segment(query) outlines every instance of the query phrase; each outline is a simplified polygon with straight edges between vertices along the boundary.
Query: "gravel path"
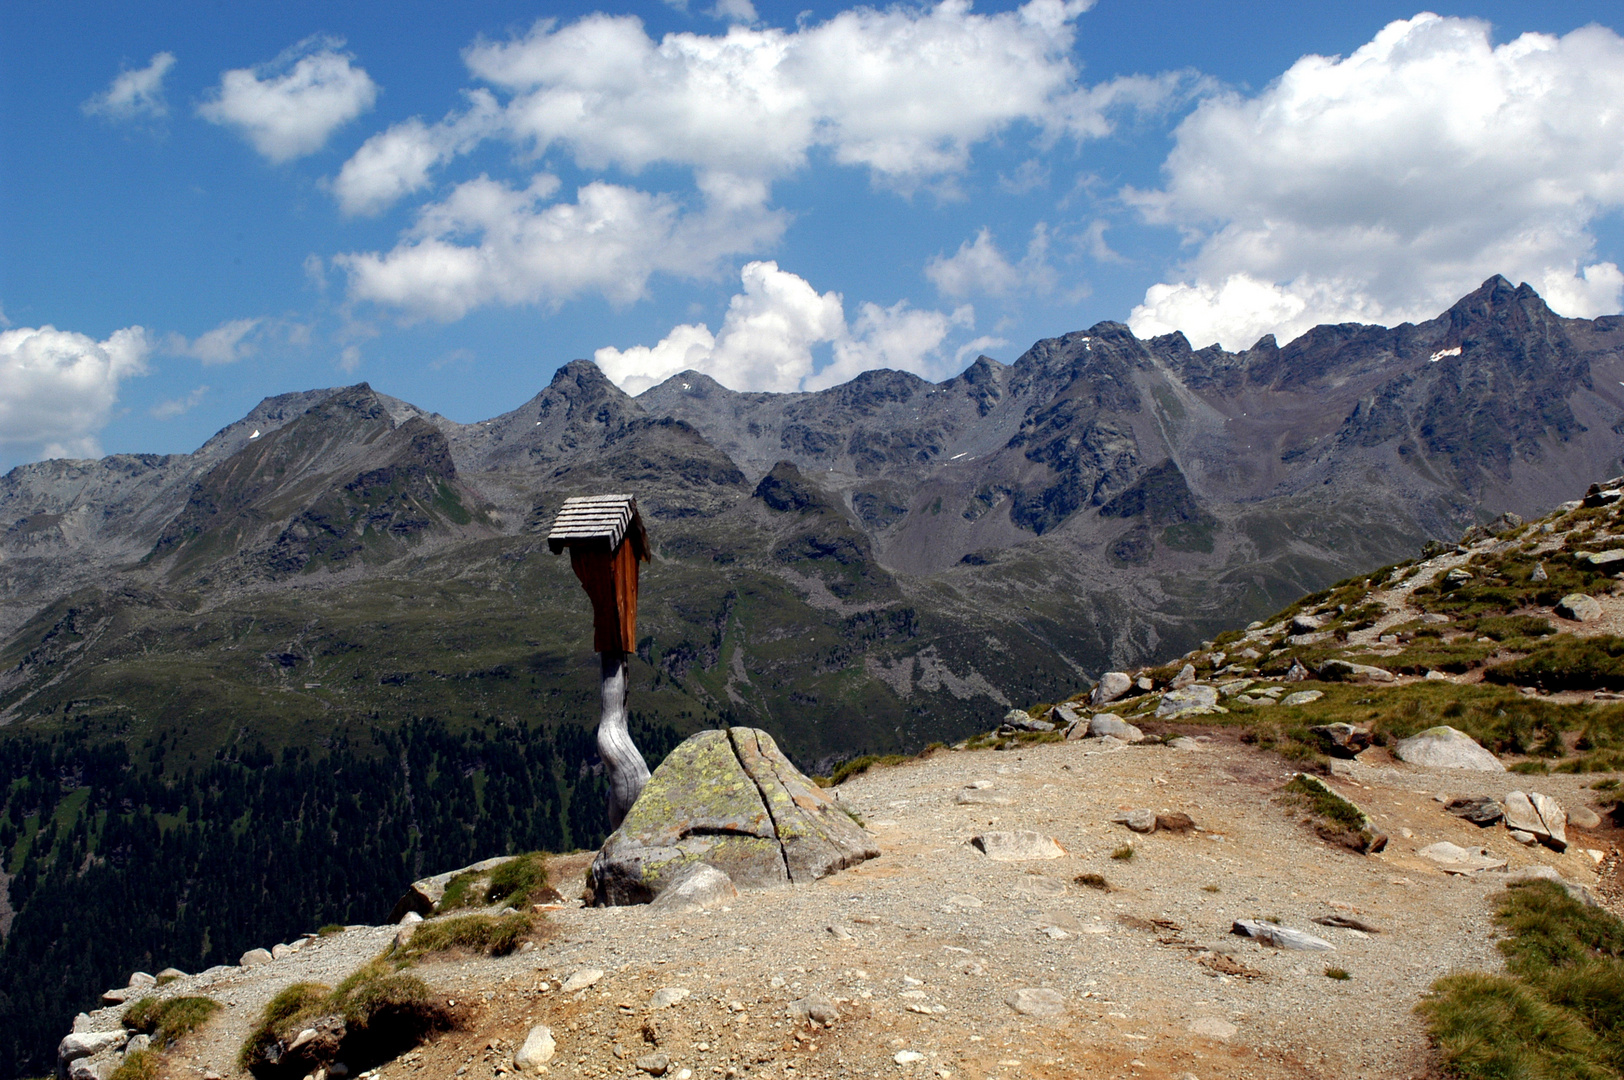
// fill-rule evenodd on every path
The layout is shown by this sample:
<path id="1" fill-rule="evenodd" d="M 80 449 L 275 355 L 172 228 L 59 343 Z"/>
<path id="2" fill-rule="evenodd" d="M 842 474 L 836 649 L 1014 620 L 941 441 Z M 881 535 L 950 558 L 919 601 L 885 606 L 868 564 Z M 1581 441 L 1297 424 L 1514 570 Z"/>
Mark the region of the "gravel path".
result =
<path id="1" fill-rule="evenodd" d="M 1617 835 L 1579 834 L 1566 856 L 1517 846 L 1503 829 L 1480 830 L 1443 812 L 1434 794 L 1497 794 L 1529 783 L 1570 805 L 1583 800 L 1583 778 L 1431 773 L 1398 763 L 1340 765 L 1331 782 L 1366 809 L 1393 841 L 1382 855 L 1360 856 L 1324 844 L 1273 795 L 1290 773 L 1279 761 L 1217 735 L 1189 751 L 1154 745 L 1099 752 L 1085 743 L 1049 744 L 1013 751 L 950 752 L 853 778 L 838 793 L 878 837 L 882 857 L 806 888 L 746 894 L 722 909 L 678 916 L 639 908 L 559 910 L 536 950 L 500 959 L 452 959 L 420 964 L 415 971 L 470 1012 L 467 1026 L 377 1070 L 387 1080 L 450 1077 L 489 1080 L 512 1068 L 512 1053 L 532 1024 L 548 1023 L 559 1042 L 552 1075 L 641 1078 L 634 1059 L 657 1050 L 671 1058 L 670 1077 L 927 1077 L 1009 1078 L 1095 1075 L 1155 1078 L 1414 1077 L 1429 1075 L 1429 1052 L 1412 1009 L 1434 979 L 1453 970 L 1498 968 L 1489 903 L 1500 876 L 1447 877 L 1414 853 L 1438 839 L 1483 848 L 1517 868 L 1549 863 L 1570 880 L 1596 886 L 1595 865 L 1582 849 L 1613 850 Z M 173 1076 L 233 1075 L 235 1052 L 265 999 L 300 978 L 331 983 L 385 947 L 394 928 L 355 928 L 249 972 L 204 973 L 162 992 L 207 992 L 230 1007 L 175 1057 Z M 967 842 L 991 829 L 1031 829 L 1056 838 L 1068 854 L 1053 860 L 993 862 Z M 1228 933 L 1236 918 L 1271 919 L 1333 942 L 1330 954 L 1273 950 Z M 1136 836 L 1109 818 L 1135 807 L 1189 813 L 1201 832 Z M 1050 1018 L 1017 1014 L 1007 999 L 1027 988 L 1058 990 L 1064 1011 Z M 793 1001 L 827 997 L 842 1017 L 827 1029 L 790 1018 Z M 556 862 L 559 887 L 578 894 L 588 855 Z M 959 805 L 954 796 L 976 780 L 1009 805 Z M 563 997 L 558 984 L 584 967 L 606 972 L 594 986 Z M 1383 931 L 1372 935 L 1312 923 L 1323 915 L 1355 916 Z M 651 994 L 664 987 L 691 992 L 672 1007 L 650 1011 Z M 1088 872 L 1107 878 L 1109 893 L 1075 883 Z M 1347 970 L 1346 982 L 1326 977 L 1330 965 Z M 1132 860 L 1110 857 L 1131 841 Z"/>

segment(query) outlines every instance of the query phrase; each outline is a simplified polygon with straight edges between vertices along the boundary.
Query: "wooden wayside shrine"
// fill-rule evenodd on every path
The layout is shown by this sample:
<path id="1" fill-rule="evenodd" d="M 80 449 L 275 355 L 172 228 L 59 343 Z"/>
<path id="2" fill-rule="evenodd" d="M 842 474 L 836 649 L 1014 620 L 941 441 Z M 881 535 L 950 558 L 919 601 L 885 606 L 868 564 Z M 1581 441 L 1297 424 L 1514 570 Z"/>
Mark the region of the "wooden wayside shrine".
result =
<path id="1" fill-rule="evenodd" d="M 600 655 L 602 710 L 597 732 L 598 749 L 609 773 L 611 826 L 617 829 L 649 779 L 649 770 L 629 735 L 626 712 L 628 656 L 635 652 L 639 575 L 639 563 L 651 559 L 648 540 L 634 496 L 627 494 L 571 497 L 564 502 L 546 540 L 554 555 L 569 549 L 571 566 L 589 596 L 593 608 L 594 648 Z"/>

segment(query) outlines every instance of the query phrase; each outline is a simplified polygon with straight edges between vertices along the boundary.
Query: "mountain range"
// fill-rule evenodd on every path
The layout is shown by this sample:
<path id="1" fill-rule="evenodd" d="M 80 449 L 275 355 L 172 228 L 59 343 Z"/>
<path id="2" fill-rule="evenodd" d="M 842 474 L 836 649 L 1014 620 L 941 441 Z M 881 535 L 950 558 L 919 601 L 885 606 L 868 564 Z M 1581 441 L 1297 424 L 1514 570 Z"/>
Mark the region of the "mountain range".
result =
<path id="1" fill-rule="evenodd" d="M 645 575 L 631 707 L 645 720 L 688 730 L 725 719 L 767 728 L 808 765 L 977 731 L 1010 704 L 1043 699 L 1102 670 L 1183 652 L 1205 636 L 1507 510 L 1530 515 L 1620 467 L 1624 428 L 1624 318 L 1570 319 L 1555 315 L 1531 288 L 1497 277 L 1424 324 L 1319 326 L 1281 348 L 1270 336 L 1243 352 L 1193 348 L 1180 333 L 1141 341 L 1119 322 L 1038 342 L 1009 366 L 984 356 L 940 384 L 898 371 L 871 371 L 830 390 L 795 394 L 737 393 L 694 371 L 631 398 L 585 360 L 568 363 L 525 405 L 487 421 L 460 424 L 362 385 L 273 396 L 193 452 L 21 465 L 0 480 L 0 723 L 68 723 L 107 733 L 164 727 L 192 754 L 214 752 L 251 732 L 275 746 L 337 738 L 366 725 L 415 717 L 592 723 L 596 710 L 587 603 L 566 567 L 541 542 L 551 516 L 570 494 L 629 491 L 638 498 L 656 553 Z"/>

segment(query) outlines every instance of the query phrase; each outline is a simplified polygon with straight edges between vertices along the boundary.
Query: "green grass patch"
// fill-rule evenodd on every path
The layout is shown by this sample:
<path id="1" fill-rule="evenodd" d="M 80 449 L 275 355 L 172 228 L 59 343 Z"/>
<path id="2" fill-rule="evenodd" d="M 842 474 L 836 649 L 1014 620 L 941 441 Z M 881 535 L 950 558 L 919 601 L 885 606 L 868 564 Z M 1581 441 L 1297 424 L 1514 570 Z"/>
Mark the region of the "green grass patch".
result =
<path id="1" fill-rule="evenodd" d="M 409 960 L 428 955 L 455 951 L 483 953 L 495 956 L 511 953 L 534 928 L 534 921 L 528 913 L 521 913 L 500 916 L 473 914 L 432 920 L 419 924 L 400 954 L 401 959 Z"/>
<path id="2" fill-rule="evenodd" d="M 1136 856 L 1135 848 L 1130 844 L 1123 844 L 1116 848 L 1111 855 L 1111 859 L 1124 862 L 1130 861 Z"/>
<path id="3" fill-rule="evenodd" d="M 829 779 L 830 786 L 839 785 L 854 776 L 862 773 L 875 766 L 889 766 L 899 764 L 912 759 L 909 755 L 895 754 L 866 754 L 849 760 L 841 764 L 834 770 Z"/>
<path id="4" fill-rule="evenodd" d="M 345 932 L 346 926 L 338 924 L 327 924 L 320 927 L 317 932 L 318 936 L 324 937 Z"/>
<path id="5" fill-rule="evenodd" d="M 299 982 L 286 987 L 272 998 L 264 1008 L 260 1019 L 239 1051 L 238 1065 L 246 1071 L 265 1059 L 265 1054 L 279 1039 L 298 1033 L 305 1019 L 313 1019 L 320 1015 L 330 993 L 329 987 L 309 982 Z"/>
<path id="6" fill-rule="evenodd" d="M 1615 690 L 1624 688 L 1624 637 L 1605 635 L 1580 638 L 1561 633 L 1539 643 L 1531 653 L 1523 658 L 1492 666 L 1485 673 L 1485 680 L 1502 684 L 1529 685 L 1552 691 L 1563 690 Z"/>
<path id="7" fill-rule="evenodd" d="M 510 906 L 518 906 L 545 891 L 549 884 L 546 865 L 546 853 L 536 851 L 522 854 L 499 866 L 492 871 L 485 897 L 488 903 Z"/>
<path id="8" fill-rule="evenodd" d="M 157 1080 L 161 1073 L 162 1057 L 160 1053 L 149 1048 L 126 1054 L 117 1068 L 110 1075 L 109 1080 Z"/>
<path id="9" fill-rule="evenodd" d="M 1497 1080 L 1514 1077 L 1617 1078 L 1624 1065 L 1624 923 L 1601 908 L 1585 906 L 1554 881 L 1533 881 L 1514 885 L 1497 899 L 1496 920 L 1508 935 L 1498 946 L 1507 958 L 1507 974 L 1464 973 L 1441 978 L 1418 1008 L 1450 1072 L 1467 1080 Z"/>
<path id="10" fill-rule="evenodd" d="M 1324 971 L 1325 976 L 1334 980 L 1345 981 L 1351 979 L 1350 973 L 1345 969 L 1338 967 L 1327 967 Z"/>
<path id="11" fill-rule="evenodd" d="M 148 1034 L 160 1049 L 177 1039 L 195 1030 L 222 1008 L 219 1002 L 204 996 L 188 996 L 165 999 L 144 997 L 126 1009 L 122 1015 L 124 1027 Z"/>

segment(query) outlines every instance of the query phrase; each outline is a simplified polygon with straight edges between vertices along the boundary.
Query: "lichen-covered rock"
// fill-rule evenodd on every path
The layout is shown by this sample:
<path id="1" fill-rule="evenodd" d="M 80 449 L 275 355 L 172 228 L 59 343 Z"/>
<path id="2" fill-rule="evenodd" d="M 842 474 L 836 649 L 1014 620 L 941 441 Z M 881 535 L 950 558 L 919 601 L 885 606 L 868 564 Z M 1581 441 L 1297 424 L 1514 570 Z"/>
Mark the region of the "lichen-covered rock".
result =
<path id="1" fill-rule="evenodd" d="M 810 882 L 880 854 L 870 835 L 786 759 L 767 732 L 741 727 L 701 732 L 677 747 L 661 764 L 622 823 L 601 848 L 589 875 L 594 902 L 611 906 L 649 902 L 686 875 L 697 862 L 723 872 L 739 889 L 758 889 Z"/>

